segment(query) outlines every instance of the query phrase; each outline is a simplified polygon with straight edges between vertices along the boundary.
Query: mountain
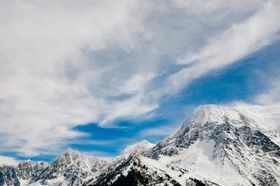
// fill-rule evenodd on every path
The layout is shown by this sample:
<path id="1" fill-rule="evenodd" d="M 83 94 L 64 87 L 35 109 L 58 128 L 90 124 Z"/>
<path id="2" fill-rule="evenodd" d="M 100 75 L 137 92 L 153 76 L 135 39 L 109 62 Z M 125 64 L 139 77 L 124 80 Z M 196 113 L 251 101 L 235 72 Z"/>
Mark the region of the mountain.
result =
<path id="1" fill-rule="evenodd" d="M 57 158 L 53 163 L 49 164 L 28 161 L 25 167 L 20 164 L 16 167 L 10 166 L 0 166 L 0 185 L 111 185 L 113 186 L 154 185 L 262 185 L 273 186 L 280 185 L 280 134 L 276 131 L 269 130 L 259 118 L 253 117 L 234 107 L 215 105 L 205 105 L 197 108 L 193 114 L 182 126 L 177 132 L 161 142 L 155 145 L 151 144 L 147 141 L 143 141 L 137 144 L 129 146 L 118 156 L 114 158 L 100 158 L 84 155 L 76 151 L 70 149 Z"/>
<path id="2" fill-rule="evenodd" d="M 107 165 L 111 161 L 104 158 L 99 158 L 92 156 L 83 155 L 77 151 L 69 149 L 60 156 L 51 164 L 47 167 L 37 176 L 31 179 L 30 183 L 34 183 L 46 185 L 61 185 L 62 182 L 65 185 L 81 185 L 85 179 L 89 177 L 89 176 L 93 177 Z"/>
<path id="3" fill-rule="evenodd" d="M 10 166 L 4 165 L 0 166 L 0 185 L 8 185 L 17 186 L 24 185 L 28 182 L 27 181 L 37 177 L 38 176 L 39 176 L 42 171 L 47 167 L 48 167 L 48 163 L 42 162 L 33 162 L 29 160 L 30 161 L 24 161 L 20 163 L 15 167 L 14 166 Z"/>
<path id="4" fill-rule="evenodd" d="M 280 149 L 279 144 L 269 138 L 270 131 L 264 131 L 261 127 L 261 123 L 258 123 L 254 118 L 250 118 L 235 109 L 230 107 L 211 105 L 206 105 L 198 108 L 190 119 L 184 123 L 182 127 L 173 136 L 158 144 L 151 150 L 144 154 L 148 157 L 154 159 L 167 165 L 179 168 L 185 168 L 189 171 L 190 175 L 198 179 L 205 179 L 220 185 L 280 185 Z"/>

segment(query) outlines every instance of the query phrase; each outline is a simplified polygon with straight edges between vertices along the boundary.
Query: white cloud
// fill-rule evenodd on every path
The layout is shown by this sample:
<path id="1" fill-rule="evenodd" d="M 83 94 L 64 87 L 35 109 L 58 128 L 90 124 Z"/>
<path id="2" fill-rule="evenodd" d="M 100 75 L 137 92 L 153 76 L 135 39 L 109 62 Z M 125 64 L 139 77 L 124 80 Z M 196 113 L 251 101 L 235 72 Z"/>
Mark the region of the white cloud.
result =
<path id="1" fill-rule="evenodd" d="M 269 79 L 270 84 L 270 88 L 266 91 L 263 93 L 259 95 L 255 98 L 255 102 L 262 105 L 272 105 L 280 103 L 280 79 L 275 79 L 275 76 L 274 79 L 270 80 Z"/>
<path id="2" fill-rule="evenodd" d="M 204 75 L 209 72 L 226 66 L 236 62 L 247 55 L 252 53 L 275 40 L 280 30 L 280 22 L 278 21 L 280 17 L 280 5 L 279 1 L 269 1 L 262 5 L 256 13 L 241 23 L 231 25 L 228 29 L 214 37 L 209 39 L 208 43 L 196 52 L 194 53 L 187 53 L 184 58 L 180 59 L 177 63 L 191 65 L 188 67 L 184 68 L 169 78 L 169 80 L 171 85 L 168 90 L 173 89 L 180 89 L 192 80 Z"/>
<path id="3" fill-rule="evenodd" d="M 234 103 L 233 106 L 234 107 L 241 111 L 245 114 L 249 116 L 251 117 L 249 118 L 254 118 L 258 123 L 258 127 L 268 130 L 280 131 L 280 112 L 279 114 L 280 105 L 268 105 L 250 104 L 242 102 L 238 102 L 240 103 Z"/>
<path id="4" fill-rule="evenodd" d="M 273 80 L 269 80 L 271 81 L 269 89 L 263 93 L 255 97 L 254 102 L 259 106 L 254 106 L 258 108 L 260 115 L 264 116 L 263 118 L 267 119 L 266 120 L 266 124 L 268 128 L 276 130 L 280 132 L 280 89 L 279 85 L 280 83 L 279 79 L 275 79 Z"/>
<path id="5" fill-rule="evenodd" d="M 138 134 L 142 137 L 165 137 L 169 136 L 173 133 L 178 129 L 178 126 L 176 125 L 174 126 L 163 126 L 154 128 L 150 128 L 142 131 Z"/>
<path id="6" fill-rule="evenodd" d="M 256 120 L 259 124 L 261 128 L 268 130 L 272 130 L 280 132 L 280 91 L 279 87 L 280 81 L 279 76 L 275 75 L 273 71 L 275 71 L 273 70 L 280 71 L 277 69 L 269 69 L 271 70 L 267 70 L 272 74 L 267 74 L 267 71 L 265 77 L 260 76 L 258 80 L 266 83 L 268 88 L 266 89 L 261 89 L 263 93 L 260 93 L 254 96 L 250 101 L 250 103 L 246 102 L 235 102 L 231 103 L 231 105 L 241 111 L 245 114 Z M 278 65 L 276 65 L 272 67 L 274 68 Z"/>
<path id="7" fill-rule="evenodd" d="M 1 136 L 2 147 L 25 154 L 32 155 L 45 152 L 55 151 L 61 147 L 67 139 L 79 136 L 80 134 L 71 130 L 74 125 L 95 121 L 106 120 L 107 114 L 117 117 L 122 114 L 127 115 L 127 111 L 115 111 L 110 107 L 118 109 L 119 101 L 107 101 L 106 97 L 119 94 L 123 90 L 113 89 L 123 83 L 123 79 L 113 79 L 116 74 L 114 70 L 115 66 L 101 66 L 87 56 L 93 51 L 102 50 L 109 43 L 121 43 L 125 46 L 129 46 L 130 38 L 141 30 L 141 20 L 149 8 L 147 3 L 141 3 L 141 9 L 138 8 L 140 1 L 131 1 L 123 0 L 118 2 L 100 1 L 96 0 L 79 3 L 75 1 L 59 1 L 46 2 L 30 1 L 26 2 L 20 1 L 1 1 L 0 20 L 1 18 L 0 43 L 1 90 L 0 94 Z M 128 107 L 135 110 L 131 117 L 149 111 L 150 105 L 140 104 L 137 96 L 122 102 Z M 114 80 L 114 86 L 105 85 Z M 102 91 L 102 85 L 110 87 Z M 142 81 L 141 86 L 145 86 Z"/>
<path id="8" fill-rule="evenodd" d="M 16 1 L 2 0 L 0 4 L 0 110 L 1 128 L 0 135 L 0 151 L 15 151 L 22 154 L 32 155 L 55 152 L 66 144 L 70 138 L 78 137 L 83 134 L 70 130 L 77 125 L 96 121 L 103 126 L 121 118 L 130 119 L 142 117 L 156 109 L 163 95 L 177 93 L 171 89 L 179 89 L 192 80 L 212 70 L 223 67 L 269 43 L 279 29 L 279 4 L 275 1 L 235 1 L 230 3 L 223 1 L 217 1 L 213 4 L 190 1 L 161 1 L 124 0 L 116 1 L 100 0 L 70 1 L 66 0 L 58 1 Z M 189 63 L 189 59 L 197 62 L 170 77 L 168 70 L 172 70 L 173 65 Z"/>
<path id="9" fill-rule="evenodd" d="M 18 164 L 20 162 L 15 159 L 11 157 L 5 156 L 1 156 L 0 154 L 0 166 L 3 165 L 13 165 L 14 166 Z"/>

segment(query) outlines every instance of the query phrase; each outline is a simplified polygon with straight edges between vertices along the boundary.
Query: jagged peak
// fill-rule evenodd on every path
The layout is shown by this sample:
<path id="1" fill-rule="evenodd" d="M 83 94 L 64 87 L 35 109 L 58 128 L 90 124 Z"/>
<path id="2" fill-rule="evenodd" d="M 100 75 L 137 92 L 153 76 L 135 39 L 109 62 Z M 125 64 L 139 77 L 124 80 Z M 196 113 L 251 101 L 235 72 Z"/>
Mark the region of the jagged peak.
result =
<path id="1" fill-rule="evenodd" d="M 63 152 L 63 155 L 80 155 L 80 152 L 75 150 L 71 148 L 68 148 L 67 150 Z"/>
<path id="2" fill-rule="evenodd" d="M 75 150 L 71 148 L 69 148 L 61 154 L 57 159 L 59 161 L 63 161 L 77 159 L 81 158 L 85 155 L 83 155 L 78 151 Z"/>

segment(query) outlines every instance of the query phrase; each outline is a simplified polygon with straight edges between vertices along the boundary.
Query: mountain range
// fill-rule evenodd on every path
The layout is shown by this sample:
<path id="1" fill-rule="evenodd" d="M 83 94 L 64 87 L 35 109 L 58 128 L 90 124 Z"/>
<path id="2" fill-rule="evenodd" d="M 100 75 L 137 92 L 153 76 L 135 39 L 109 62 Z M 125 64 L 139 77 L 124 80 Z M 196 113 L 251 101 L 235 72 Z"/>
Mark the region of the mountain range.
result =
<path id="1" fill-rule="evenodd" d="M 198 185 L 232 186 L 239 185 L 256 185 L 273 186 L 280 185 L 280 134 L 276 131 L 268 130 L 260 120 L 249 115 L 234 107 L 218 105 L 205 105 L 197 108 L 191 117 L 173 134 L 164 140 L 154 145 L 145 140 L 139 143 L 127 147 L 119 156 L 112 158 L 97 157 L 83 154 L 75 150 L 69 149 L 61 155 L 52 163 L 27 161 L 20 162 L 17 166 L 5 165 L 0 165 L 0 185 L 23 186 L 40 185 L 63 186 L 108 186 L 159 185 Z"/>

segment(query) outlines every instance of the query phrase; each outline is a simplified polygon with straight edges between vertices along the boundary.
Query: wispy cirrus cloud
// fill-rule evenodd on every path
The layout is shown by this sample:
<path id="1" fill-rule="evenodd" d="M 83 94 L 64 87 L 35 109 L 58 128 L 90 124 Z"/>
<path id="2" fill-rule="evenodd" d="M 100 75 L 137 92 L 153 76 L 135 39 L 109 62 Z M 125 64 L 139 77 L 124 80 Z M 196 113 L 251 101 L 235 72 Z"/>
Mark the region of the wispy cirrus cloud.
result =
<path id="1" fill-rule="evenodd" d="M 66 144 L 69 139 L 76 138 L 84 134 L 71 130 L 77 125 L 91 122 L 95 122 L 101 125 L 108 125 L 118 119 L 131 119 L 144 118 L 158 108 L 162 99 L 167 95 L 173 95 L 191 81 L 213 70 L 222 68 L 274 41 L 280 29 L 278 21 L 279 15 L 279 3 L 273 0 L 263 1 L 234 1 L 230 3 L 223 1 L 217 1 L 210 3 L 205 3 L 201 1 L 149 1 L 129 0 L 113 1 L 87 0 L 82 2 L 74 1 L 0 1 L 0 18 L 1 22 L 0 37 L 0 87 L 1 149 L 5 149 L 22 154 L 32 155 L 55 152 Z"/>
<path id="2" fill-rule="evenodd" d="M 177 73 L 169 77 L 169 80 L 171 89 L 177 89 L 185 86 L 189 82 L 209 72 L 229 65 L 236 62 L 246 56 L 269 44 L 274 41 L 279 37 L 280 23 L 277 21 L 280 16 L 280 3 L 276 1 L 269 1 L 266 3 L 262 4 L 258 11 L 254 14 L 250 16 L 242 22 L 238 24 L 232 24 L 229 28 L 213 37 L 209 38 L 208 42 L 195 52 L 187 53 L 183 58 L 178 60 L 178 63 L 188 65 L 187 67 L 183 68 Z"/>

